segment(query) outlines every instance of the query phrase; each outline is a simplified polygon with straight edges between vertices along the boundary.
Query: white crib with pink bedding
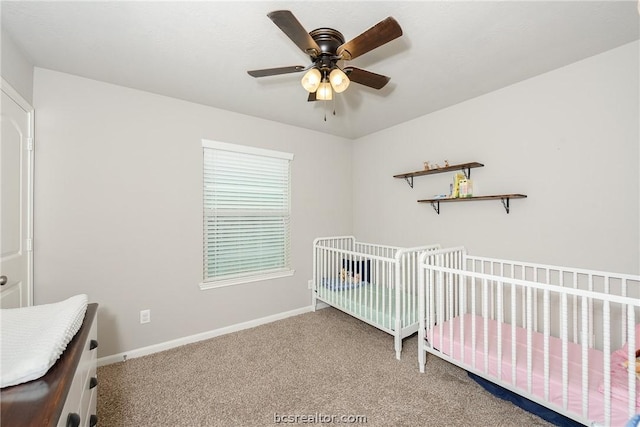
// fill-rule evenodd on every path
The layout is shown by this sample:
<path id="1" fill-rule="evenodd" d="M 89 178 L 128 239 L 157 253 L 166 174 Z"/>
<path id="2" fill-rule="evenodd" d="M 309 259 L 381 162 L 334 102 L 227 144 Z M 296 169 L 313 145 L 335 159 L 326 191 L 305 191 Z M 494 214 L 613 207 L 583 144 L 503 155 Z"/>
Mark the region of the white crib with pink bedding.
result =
<path id="1" fill-rule="evenodd" d="M 426 353 L 440 357 L 507 390 L 585 425 L 624 426 L 633 415 L 640 412 L 640 379 L 633 370 L 628 370 L 623 363 L 628 360 L 635 362 L 636 349 L 640 348 L 640 276 L 586 270 L 471 256 L 462 248 L 451 248 L 428 253 L 421 257 L 419 268 L 419 368 L 425 373 Z"/>
<path id="2" fill-rule="evenodd" d="M 440 245 L 434 245 L 406 248 L 359 242 L 352 236 L 339 236 L 318 238 L 314 240 L 312 305 L 315 309 L 318 300 L 339 309 L 394 336 L 396 358 L 401 359 L 402 339 L 416 333 L 418 326 L 418 264 L 420 256 L 423 252 L 439 249 Z"/>

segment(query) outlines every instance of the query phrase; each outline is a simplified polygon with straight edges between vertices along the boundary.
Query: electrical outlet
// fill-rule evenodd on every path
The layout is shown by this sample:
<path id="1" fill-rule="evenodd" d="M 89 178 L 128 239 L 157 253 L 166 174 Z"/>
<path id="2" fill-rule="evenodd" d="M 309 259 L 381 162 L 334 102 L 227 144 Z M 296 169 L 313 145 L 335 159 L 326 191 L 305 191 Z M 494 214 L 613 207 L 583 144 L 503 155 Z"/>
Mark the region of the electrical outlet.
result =
<path id="1" fill-rule="evenodd" d="M 141 324 L 148 323 L 151 321 L 150 314 L 150 310 L 148 309 L 146 310 L 141 310 L 140 313 L 140 322 Z"/>
<path id="2" fill-rule="evenodd" d="M 313 280 L 308 280 L 308 289 L 313 289 Z"/>

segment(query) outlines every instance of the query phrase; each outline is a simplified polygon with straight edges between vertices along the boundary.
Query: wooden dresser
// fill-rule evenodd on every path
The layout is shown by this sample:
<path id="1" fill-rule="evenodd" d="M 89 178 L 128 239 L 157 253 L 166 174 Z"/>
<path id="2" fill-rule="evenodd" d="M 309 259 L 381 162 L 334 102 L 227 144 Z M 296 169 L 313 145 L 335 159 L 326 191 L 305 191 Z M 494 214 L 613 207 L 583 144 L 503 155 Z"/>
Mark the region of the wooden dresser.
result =
<path id="1" fill-rule="evenodd" d="M 37 426 L 66 427 L 88 427 L 97 425 L 96 405 L 97 399 L 97 378 L 96 374 L 97 352 L 97 321 L 96 317 L 98 304 L 88 304 L 83 323 L 79 331 L 70 342 L 60 358 L 43 377 L 26 383 L 5 388 L 0 390 L 0 422 L 3 427 L 33 427 Z"/>

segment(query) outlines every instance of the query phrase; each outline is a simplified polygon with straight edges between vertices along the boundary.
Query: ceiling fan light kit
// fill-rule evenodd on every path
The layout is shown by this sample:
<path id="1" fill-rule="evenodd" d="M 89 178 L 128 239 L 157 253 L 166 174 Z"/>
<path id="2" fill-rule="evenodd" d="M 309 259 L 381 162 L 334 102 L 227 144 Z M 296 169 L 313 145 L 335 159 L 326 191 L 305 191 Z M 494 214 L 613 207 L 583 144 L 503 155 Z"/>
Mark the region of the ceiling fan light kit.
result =
<path id="1" fill-rule="evenodd" d="M 293 14 L 287 10 L 280 10 L 269 13 L 268 17 L 306 54 L 310 57 L 312 64 L 306 67 L 300 65 L 248 71 L 249 75 L 255 78 L 306 71 L 301 80 L 302 87 L 309 93 L 308 101 L 333 100 L 333 92 L 338 93 L 344 92 L 352 82 L 376 89 L 380 89 L 386 85 L 391 78 L 351 66 L 340 69 L 337 62 L 351 60 L 395 39 L 402 35 L 402 29 L 394 18 L 388 17 L 346 43 L 343 35 L 338 31 L 331 28 L 318 28 L 308 33 Z"/>
<path id="2" fill-rule="evenodd" d="M 346 74 L 342 70 L 338 68 L 334 68 L 330 73 L 329 80 L 333 89 L 337 93 L 341 93 L 345 91 L 349 86 L 350 82 Z"/>
<path id="3" fill-rule="evenodd" d="M 312 68 L 306 72 L 303 77 L 301 83 L 304 89 L 311 93 L 316 92 L 316 91 L 320 85 L 322 78 L 320 71 L 316 68 Z"/>
<path id="4" fill-rule="evenodd" d="M 324 82 L 322 83 L 321 83 L 317 91 L 316 92 L 316 99 L 319 100 L 323 100 L 327 101 L 333 99 L 331 86 L 329 82 Z"/>

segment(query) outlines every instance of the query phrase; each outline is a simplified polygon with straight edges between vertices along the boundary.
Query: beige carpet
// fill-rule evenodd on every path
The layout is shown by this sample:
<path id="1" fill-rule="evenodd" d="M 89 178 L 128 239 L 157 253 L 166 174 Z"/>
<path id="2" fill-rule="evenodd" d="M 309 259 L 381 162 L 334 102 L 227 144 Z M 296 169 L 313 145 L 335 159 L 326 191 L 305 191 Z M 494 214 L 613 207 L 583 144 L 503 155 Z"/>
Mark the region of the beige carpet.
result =
<path id="1" fill-rule="evenodd" d="M 392 337 L 333 308 L 328 308 L 205 341 L 99 368 L 98 418 L 100 427 L 156 426 L 272 426 L 283 420 L 290 424 L 330 425 L 343 424 L 377 426 L 538 426 L 550 425 L 541 419 L 491 395 L 467 377 L 466 372 L 433 356 L 428 356 L 426 374 L 419 374 L 417 359 L 417 336 L 405 339 L 401 362 L 395 359 Z"/>

